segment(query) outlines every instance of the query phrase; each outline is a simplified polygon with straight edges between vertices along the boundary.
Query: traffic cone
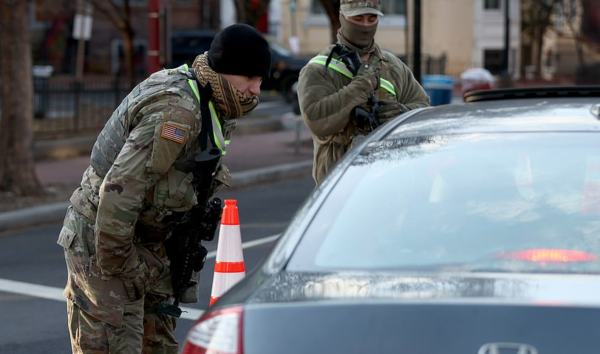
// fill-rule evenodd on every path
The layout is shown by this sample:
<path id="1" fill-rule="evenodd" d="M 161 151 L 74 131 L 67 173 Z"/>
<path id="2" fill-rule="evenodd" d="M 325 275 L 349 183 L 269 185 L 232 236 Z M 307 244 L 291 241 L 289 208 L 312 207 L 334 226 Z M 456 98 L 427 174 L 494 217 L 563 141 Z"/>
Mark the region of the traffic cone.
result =
<path id="1" fill-rule="evenodd" d="M 529 155 L 524 154 L 518 156 L 517 163 L 517 167 L 515 173 L 515 180 L 519 193 L 524 200 L 532 201 L 535 195 L 533 187 L 533 175 L 531 165 L 531 160 Z"/>
<path id="2" fill-rule="evenodd" d="M 245 277 L 245 266 L 243 256 L 238 210 L 236 205 L 237 200 L 225 200 L 225 205 L 222 216 L 218 242 L 215 268 L 210 301 L 210 306 L 235 284 Z"/>
<path id="3" fill-rule="evenodd" d="M 586 215 L 600 215 L 600 158 L 593 156 L 595 157 L 588 157 L 586 164 L 585 182 L 584 187 L 581 214 Z"/>

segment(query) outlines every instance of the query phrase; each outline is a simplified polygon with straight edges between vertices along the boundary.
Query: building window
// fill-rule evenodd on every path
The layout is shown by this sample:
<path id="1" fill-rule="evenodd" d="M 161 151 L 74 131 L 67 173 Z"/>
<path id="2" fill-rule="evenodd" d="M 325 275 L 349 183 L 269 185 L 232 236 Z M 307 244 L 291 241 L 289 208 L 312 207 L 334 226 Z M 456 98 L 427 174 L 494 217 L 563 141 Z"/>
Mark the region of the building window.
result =
<path id="1" fill-rule="evenodd" d="M 326 15 L 326 12 L 323 6 L 319 0 L 313 0 L 311 3 L 310 9 L 310 13 L 312 14 L 319 15 Z"/>
<path id="2" fill-rule="evenodd" d="M 493 74 L 497 75 L 502 73 L 504 61 L 503 63 L 503 58 L 504 50 L 484 50 L 484 68 L 488 70 Z"/>
<path id="3" fill-rule="evenodd" d="M 406 15 L 406 0 L 389 0 L 387 1 L 382 1 L 381 6 L 381 12 L 385 15 L 393 15 L 402 16 Z"/>
<path id="4" fill-rule="evenodd" d="M 487 10 L 499 10 L 500 8 L 500 1 L 502 0 L 484 0 L 484 9 Z"/>

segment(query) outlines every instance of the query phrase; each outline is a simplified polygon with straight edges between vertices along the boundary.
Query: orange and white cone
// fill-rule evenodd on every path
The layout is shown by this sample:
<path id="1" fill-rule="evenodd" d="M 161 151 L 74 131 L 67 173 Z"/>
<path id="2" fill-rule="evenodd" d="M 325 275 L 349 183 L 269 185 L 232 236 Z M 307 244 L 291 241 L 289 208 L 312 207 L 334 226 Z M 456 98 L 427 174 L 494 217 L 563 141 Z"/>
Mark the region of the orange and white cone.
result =
<path id="1" fill-rule="evenodd" d="M 582 207 L 581 213 L 584 215 L 600 215 L 600 158 L 594 156 L 587 158 L 585 178 Z"/>
<path id="2" fill-rule="evenodd" d="M 223 212 L 221 221 L 217 251 L 215 268 L 210 301 L 210 307 L 216 301 L 228 290 L 245 277 L 245 266 L 243 256 L 238 210 L 236 205 L 237 200 L 225 200 L 225 206 Z"/>

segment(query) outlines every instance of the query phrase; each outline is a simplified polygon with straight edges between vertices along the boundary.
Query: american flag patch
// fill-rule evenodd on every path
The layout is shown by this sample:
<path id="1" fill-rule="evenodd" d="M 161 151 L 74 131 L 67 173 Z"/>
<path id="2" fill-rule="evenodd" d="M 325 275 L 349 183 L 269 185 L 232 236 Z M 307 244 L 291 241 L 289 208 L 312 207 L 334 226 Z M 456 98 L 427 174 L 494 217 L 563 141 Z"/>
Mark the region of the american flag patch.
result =
<path id="1" fill-rule="evenodd" d="M 174 141 L 178 143 L 184 143 L 187 131 L 187 130 L 172 124 L 166 123 L 164 123 L 163 126 L 161 136 L 162 137 L 169 140 Z"/>

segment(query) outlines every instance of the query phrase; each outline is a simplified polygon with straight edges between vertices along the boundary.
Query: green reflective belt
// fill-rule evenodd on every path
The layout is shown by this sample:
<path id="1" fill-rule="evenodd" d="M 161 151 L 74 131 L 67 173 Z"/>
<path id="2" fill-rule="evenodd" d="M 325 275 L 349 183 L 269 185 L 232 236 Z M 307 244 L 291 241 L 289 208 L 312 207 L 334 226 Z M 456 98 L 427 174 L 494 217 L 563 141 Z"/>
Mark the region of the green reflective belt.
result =
<path id="1" fill-rule="evenodd" d="M 226 155 L 226 151 L 229 144 L 231 140 L 225 140 L 222 131 L 222 127 L 212 101 L 209 101 L 209 107 L 211 115 L 213 126 L 213 133 L 214 139 L 218 149 L 222 151 L 222 155 Z M 195 80 L 189 79 L 188 78 L 188 82 L 198 101 L 200 104 L 200 96 L 197 88 L 197 84 Z M 180 73 L 186 74 L 189 69 L 186 63 L 182 66 L 186 69 L 185 70 L 177 69 Z"/>
<path id="2" fill-rule="evenodd" d="M 351 79 L 355 78 L 351 72 L 350 72 L 344 63 L 336 59 L 332 58 L 330 63 L 329 63 L 328 67 L 338 72 Z M 381 87 L 395 96 L 396 94 L 393 84 L 389 81 L 380 77 L 380 87 Z M 313 63 L 319 64 L 325 66 L 327 58 L 327 56 L 316 56 L 308 62 Z"/>

